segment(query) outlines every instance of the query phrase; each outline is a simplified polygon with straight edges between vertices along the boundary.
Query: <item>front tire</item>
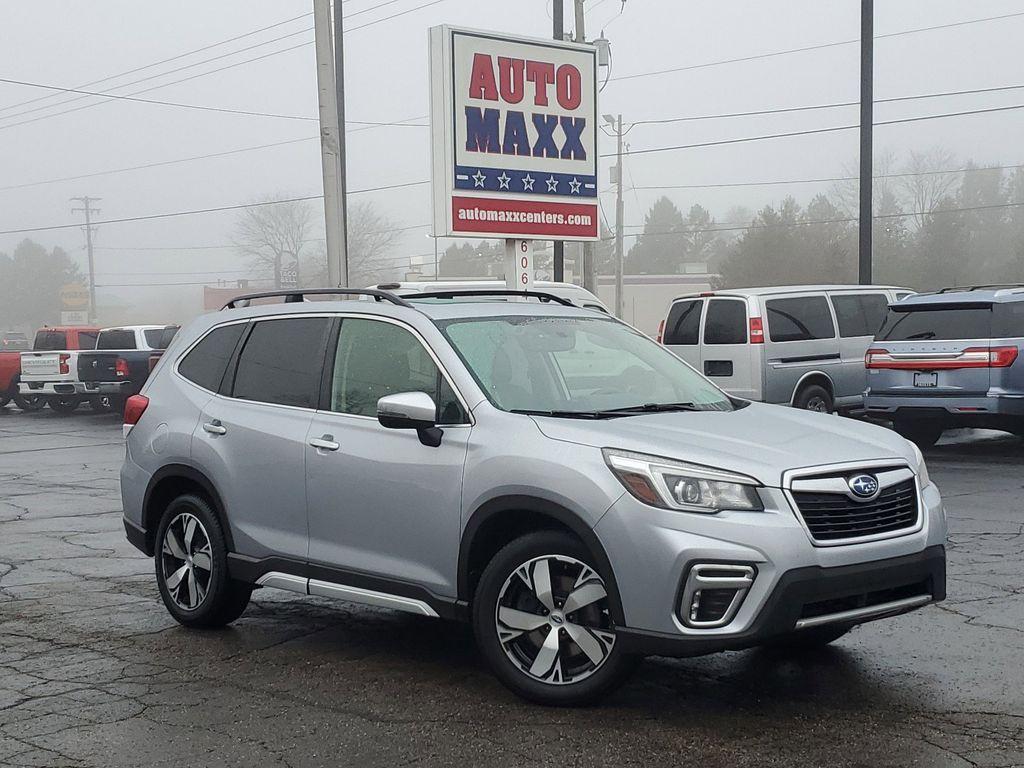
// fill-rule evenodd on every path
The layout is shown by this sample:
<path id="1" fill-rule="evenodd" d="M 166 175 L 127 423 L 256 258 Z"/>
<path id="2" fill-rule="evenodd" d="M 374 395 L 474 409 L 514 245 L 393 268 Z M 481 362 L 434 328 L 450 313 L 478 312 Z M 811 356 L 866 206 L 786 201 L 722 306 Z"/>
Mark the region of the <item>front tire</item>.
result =
<path id="1" fill-rule="evenodd" d="M 226 541 L 219 520 L 208 502 L 200 496 L 188 494 L 177 497 L 169 504 L 161 519 L 155 542 L 155 564 L 158 587 L 167 610 L 178 622 L 188 627 L 209 628 L 225 626 L 240 617 L 249 602 L 253 586 L 231 579 L 228 573 Z"/>
<path id="2" fill-rule="evenodd" d="M 593 564 L 593 558 L 579 540 L 563 532 L 541 531 L 518 538 L 497 553 L 482 573 L 472 607 L 474 631 L 480 651 L 499 680 L 517 695 L 540 704 L 559 706 L 576 706 L 594 702 L 622 684 L 635 667 L 637 659 L 624 653 L 617 639 L 604 579 Z"/>

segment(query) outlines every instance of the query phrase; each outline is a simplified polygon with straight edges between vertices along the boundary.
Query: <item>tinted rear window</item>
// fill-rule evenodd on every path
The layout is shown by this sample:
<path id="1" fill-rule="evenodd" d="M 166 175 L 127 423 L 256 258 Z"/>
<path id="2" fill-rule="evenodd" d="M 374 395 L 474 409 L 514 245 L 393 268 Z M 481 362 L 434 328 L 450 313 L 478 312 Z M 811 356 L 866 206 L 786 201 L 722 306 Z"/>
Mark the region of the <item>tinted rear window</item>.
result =
<path id="1" fill-rule="evenodd" d="M 744 344 L 747 340 L 746 328 L 747 320 L 746 305 L 744 301 L 723 299 L 712 299 L 709 304 L 705 322 L 704 340 L 705 344 L 715 345 L 732 344 Z"/>
<path id="2" fill-rule="evenodd" d="M 979 339 L 987 339 L 991 337 L 992 329 L 992 305 L 952 308 L 924 307 L 901 311 L 890 310 L 877 338 L 884 341 L 913 341 Z"/>
<path id="3" fill-rule="evenodd" d="M 37 351 L 48 351 L 65 350 L 67 347 L 66 333 L 62 331 L 40 331 L 36 333 L 33 349 Z"/>
<path id="4" fill-rule="evenodd" d="M 234 380 L 233 396 L 241 399 L 285 405 L 312 408 L 317 403 L 324 358 L 325 337 L 331 322 L 326 318 L 292 318 L 262 321 L 256 323 L 241 352 Z"/>
<path id="5" fill-rule="evenodd" d="M 78 334 L 78 348 L 82 350 L 90 350 L 95 349 L 98 339 L 98 331 L 80 331 Z"/>
<path id="6" fill-rule="evenodd" d="M 132 350 L 136 349 L 135 331 L 124 329 L 112 329 L 100 333 L 96 348 L 103 350 Z"/>
<path id="7" fill-rule="evenodd" d="M 179 329 L 177 326 L 171 326 L 161 329 L 149 329 L 144 331 L 146 342 L 151 349 L 167 349 Z"/>
<path id="8" fill-rule="evenodd" d="M 771 342 L 784 342 L 831 338 L 835 338 L 835 330 L 827 300 L 822 296 L 770 299 L 765 303 Z"/>
<path id="9" fill-rule="evenodd" d="M 179 373 L 191 381 L 208 390 L 216 392 L 219 388 L 228 364 L 237 343 L 246 327 L 246 323 L 237 323 L 232 325 L 224 326 L 213 330 L 186 355 L 179 365 Z"/>
<path id="10" fill-rule="evenodd" d="M 699 332 L 700 318 L 703 301 L 698 300 L 676 302 L 672 306 L 664 330 L 663 343 L 667 345 L 697 345 L 699 338 Z"/>
<path id="11" fill-rule="evenodd" d="M 888 298 L 883 294 L 853 294 L 851 295 L 835 295 L 831 297 L 835 311 L 841 337 L 847 338 L 851 337 L 874 336 L 880 328 L 885 318 L 888 306 Z"/>

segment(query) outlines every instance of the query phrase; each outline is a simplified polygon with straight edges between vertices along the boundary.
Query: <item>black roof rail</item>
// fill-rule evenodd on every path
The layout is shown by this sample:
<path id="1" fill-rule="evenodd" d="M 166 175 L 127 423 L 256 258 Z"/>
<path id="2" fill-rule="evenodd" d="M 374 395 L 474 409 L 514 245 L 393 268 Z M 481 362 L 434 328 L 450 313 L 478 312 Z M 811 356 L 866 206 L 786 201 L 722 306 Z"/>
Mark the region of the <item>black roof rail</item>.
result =
<path id="1" fill-rule="evenodd" d="M 373 297 L 377 301 L 387 301 L 395 305 L 413 308 L 411 304 L 395 294 L 385 291 L 373 289 L 324 288 L 302 289 L 279 290 L 246 294 L 237 296 L 223 306 L 221 310 L 237 308 L 240 302 L 247 302 L 242 307 L 249 306 L 248 302 L 254 299 L 278 297 L 284 297 L 284 303 L 299 303 L 305 301 L 305 296 L 318 295 L 352 295 Z"/>
<path id="2" fill-rule="evenodd" d="M 453 289 L 454 290 L 433 291 L 411 294 L 407 295 L 409 299 L 432 298 L 454 299 L 459 297 L 474 296 L 504 296 L 508 297 L 521 296 L 536 298 L 543 301 L 552 301 L 565 306 L 574 307 L 578 306 L 570 300 L 550 293 L 535 291 L 522 291 L 507 289 L 469 289 L 465 290 Z"/>
<path id="3" fill-rule="evenodd" d="M 1024 288 L 1024 284 L 1019 283 L 1015 284 L 987 284 L 970 286 L 952 287 L 941 288 L 937 293 L 942 294 L 956 292 L 965 292 L 981 290 L 1011 289 L 1016 288 Z"/>

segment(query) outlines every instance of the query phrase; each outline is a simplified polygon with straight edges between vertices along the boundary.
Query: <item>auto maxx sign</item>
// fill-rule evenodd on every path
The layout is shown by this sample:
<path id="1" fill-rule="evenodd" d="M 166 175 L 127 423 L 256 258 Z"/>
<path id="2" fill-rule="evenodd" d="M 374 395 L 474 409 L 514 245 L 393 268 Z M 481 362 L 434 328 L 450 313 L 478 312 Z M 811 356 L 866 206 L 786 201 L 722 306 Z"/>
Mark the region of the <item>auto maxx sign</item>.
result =
<path id="1" fill-rule="evenodd" d="M 430 29 L 432 78 L 431 113 L 435 235 L 532 239 L 593 240 L 598 239 L 596 50 L 591 46 L 501 35 L 443 26 Z"/>

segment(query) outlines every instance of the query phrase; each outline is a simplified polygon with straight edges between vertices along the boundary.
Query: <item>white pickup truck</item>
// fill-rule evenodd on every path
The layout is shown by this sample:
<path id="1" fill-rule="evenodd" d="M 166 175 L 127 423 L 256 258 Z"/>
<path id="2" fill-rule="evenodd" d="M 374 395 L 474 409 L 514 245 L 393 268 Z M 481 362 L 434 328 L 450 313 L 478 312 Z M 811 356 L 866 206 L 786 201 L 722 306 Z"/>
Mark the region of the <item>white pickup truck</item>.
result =
<path id="1" fill-rule="evenodd" d="M 49 404 L 52 409 L 63 412 L 74 410 L 81 401 L 78 393 L 82 386 L 78 379 L 77 356 L 79 351 L 95 348 L 100 329 L 93 327 L 62 326 L 43 328 L 37 332 L 31 352 L 22 352 L 19 392 L 26 402 L 31 402 L 34 407 Z"/>

